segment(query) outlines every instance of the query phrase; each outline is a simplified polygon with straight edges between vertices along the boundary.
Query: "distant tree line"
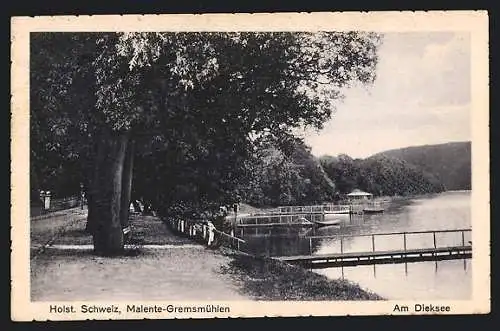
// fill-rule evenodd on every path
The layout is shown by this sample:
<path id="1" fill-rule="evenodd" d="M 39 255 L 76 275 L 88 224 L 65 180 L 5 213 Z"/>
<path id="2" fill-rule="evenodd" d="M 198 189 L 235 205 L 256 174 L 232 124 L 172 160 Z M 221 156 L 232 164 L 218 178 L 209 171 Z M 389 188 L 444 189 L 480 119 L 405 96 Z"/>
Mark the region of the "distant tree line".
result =
<path id="1" fill-rule="evenodd" d="M 409 152 L 405 149 L 380 153 L 364 159 L 355 159 L 347 155 L 313 157 L 308 146 L 298 140 L 288 144 L 287 148 L 281 149 L 269 146 L 261 151 L 253 167 L 250 184 L 242 190 L 244 201 L 256 206 L 302 205 L 336 201 L 343 199 L 345 195 L 358 188 L 378 196 L 408 196 L 441 192 L 452 189 L 470 190 L 470 144 L 465 143 L 461 145 L 412 147 Z M 444 155 L 454 155 L 454 157 L 439 157 L 431 158 L 432 152 Z M 421 154 L 427 155 L 427 159 L 422 160 L 417 156 Z M 391 156 L 397 154 L 400 158 Z M 405 158 L 410 160 L 415 163 L 408 162 Z"/>
<path id="2" fill-rule="evenodd" d="M 339 193 L 344 194 L 348 193 L 357 188 L 371 193 L 378 196 L 387 195 L 391 196 L 396 195 L 404 196 L 440 192 L 444 190 L 443 184 L 431 174 L 425 173 L 419 168 L 399 159 L 380 156 L 363 159 L 354 159 L 346 155 L 340 155 L 337 157 L 326 156 L 321 158 L 321 163 L 325 171 L 336 184 L 338 189 Z"/>
<path id="3" fill-rule="evenodd" d="M 442 144 L 419 146 L 415 146 L 404 148 L 391 150 L 376 154 L 374 157 L 383 156 L 402 160 L 417 167 L 426 173 L 430 174 L 444 185 L 446 190 L 471 190 L 471 141 L 464 142 L 454 142 Z"/>

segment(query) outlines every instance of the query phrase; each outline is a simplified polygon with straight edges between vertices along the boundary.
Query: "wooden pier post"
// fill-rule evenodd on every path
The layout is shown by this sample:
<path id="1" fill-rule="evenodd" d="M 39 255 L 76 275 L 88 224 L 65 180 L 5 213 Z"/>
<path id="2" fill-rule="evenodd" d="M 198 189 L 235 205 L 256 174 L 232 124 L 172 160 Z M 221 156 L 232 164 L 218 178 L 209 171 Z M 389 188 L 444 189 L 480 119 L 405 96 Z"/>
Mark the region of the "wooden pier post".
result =
<path id="1" fill-rule="evenodd" d="M 437 248 L 436 241 L 436 234 L 437 233 L 433 232 L 433 240 L 434 248 Z"/>
<path id="2" fill-rule="evenodd" d="M 461 231 L 462 242 L 462 246 L 465 246 L 465 244 L 464 231 Z"/>
<path id="3" fill-rule="evenodd" d="M 310 251 L 310 255 L 312 255 L 312 238 L 309 238 L 309 245 Z"/>
<path id="4" fill-rule="evenodd" d="M 343 254 L 343 236 L 341 236 L 340 239 L 340 253 Z"/>
<path id="5" fill-rule="evenodd" d="M 406 240 L 406 232 L 404 232 L 403 235 L 404 251 L 406 251 L 407 247 Z"/>
<path id="6" fill-rule="evenodd" d="M 372 239 L 372 251 L 375 252 L 375 239 L 373 238 L 375 238 L 373 234 L 371 235 Z"/>

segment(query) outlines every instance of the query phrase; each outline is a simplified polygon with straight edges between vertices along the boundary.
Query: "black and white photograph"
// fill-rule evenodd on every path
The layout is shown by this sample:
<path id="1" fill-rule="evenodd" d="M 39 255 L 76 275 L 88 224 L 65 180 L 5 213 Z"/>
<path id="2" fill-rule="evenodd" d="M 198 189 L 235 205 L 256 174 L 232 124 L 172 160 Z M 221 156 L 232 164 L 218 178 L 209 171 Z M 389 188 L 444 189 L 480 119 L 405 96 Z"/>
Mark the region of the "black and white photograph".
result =
<path id="1" fill-rule="evenodd" d="M 146 17 L 21 18 L 13 31 L 13 55 L 13 74 L 12 124 L 13 242 L 13 318 L 33 320 L 179 318 L 206 317 L 364 314 L 446 314 L 489 311 L 489 225 L 487 14 L 478 12 L 420 14 L 403 12 L 379 18 L 365 14 L 353 21 L 340 15 L 337 22 L 328 16 L 272 14 L 261 16 L 216 15 L 207 21 L 200 14 L 191 21 L 205 28 L 180 28 L 174 15 L 156 16 L 148 26 Z M 301 306 L 285 312 L 287 305 L 295 303 Z"/>

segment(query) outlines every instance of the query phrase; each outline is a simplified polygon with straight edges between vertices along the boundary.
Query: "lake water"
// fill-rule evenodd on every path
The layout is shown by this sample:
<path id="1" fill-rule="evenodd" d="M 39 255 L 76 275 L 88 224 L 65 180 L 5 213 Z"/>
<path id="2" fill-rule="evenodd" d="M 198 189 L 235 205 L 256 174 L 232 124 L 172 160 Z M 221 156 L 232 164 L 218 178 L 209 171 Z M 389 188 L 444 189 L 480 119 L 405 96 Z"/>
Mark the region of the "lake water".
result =
<path id="1" fill-rule="evenodd" d="M 242 236 L 247 242 L 244 249 L 255 254 L 274 256 L 320 254 L 341 251 L 340 235 L 344 236 L 342 243 L 342 252 L 359 252 L 372 250 L 374 244 L 377 250 L 403 249 L 404 244 L 402 235 L 376 237 L 373 243 L 371 236 L 355 237 L 362 234 L 457 229 L 467 229 L 471 227 L 470 202 L 470 192 L 446 192 L 441 194 L 387 203 L 383 214 L 348 215 L 328 216 L 341 219 L 341 225 L 316 228 L 301 228 L 245 229 L 237 236 Z M 384 264 L 336 268 L 314 269 L 314 271 L 333 279 L 344 278 L 356 283 L 365 288 L 389 299 L 467 299 L 471 298 L 472 282 L 470 259 L 392 264 Z M 436 246 L 462 245 L 463 239 L 466 244 L 471 240 L 471 232 L 465 232 L 463 238 L 461 233 L 436 233 Z M 432 234 L 406 235 L 406 249 L 432 247 L 435 240 Z M 320 238 L 309 241 L 309 236 L 330 236 L 330 238 Z"/>

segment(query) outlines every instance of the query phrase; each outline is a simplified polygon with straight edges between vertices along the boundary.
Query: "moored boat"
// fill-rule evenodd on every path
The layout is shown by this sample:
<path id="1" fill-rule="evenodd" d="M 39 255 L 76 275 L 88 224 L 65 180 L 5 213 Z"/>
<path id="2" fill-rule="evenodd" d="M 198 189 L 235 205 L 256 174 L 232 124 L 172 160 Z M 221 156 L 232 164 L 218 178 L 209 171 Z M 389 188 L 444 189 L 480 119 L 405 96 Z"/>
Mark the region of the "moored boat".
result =
<path id="1" fill-rule="evenodd" d="M 342 222 L 342 220 L 337 218 L 333 219 L 328 219 L 324 218 L 320 220 L 317 219 L 313 221 L 316 225 L 321 226 L 325 226 L 340 225 Z"/>
<path id="2" fill-rule="evenodd" d="M 380 213 L 384 212 L 384 209 L 379 202 L 375 202 L 373 198 L 373 193 L 364 192 L 358 189 L 354 189 L 351 193 L 347 194 L 349 201 L 351 205 L 351 212 L 360 214 L 365 213 Z"/>
<path id="3" fill-rule="evenodd" d="M 382 208 L 374 208 L 368 207 L 363 210 L 364 213 L 383 213 L 384 211 L 384 209 Z"/>
<path id="4" fill-rule="evenodd" d="M 365 206 L 364 205 L 363 212 L 366 213 L 380 213 L 384 212 L 384 208 L 378 203 L 372 203 Z"/>

